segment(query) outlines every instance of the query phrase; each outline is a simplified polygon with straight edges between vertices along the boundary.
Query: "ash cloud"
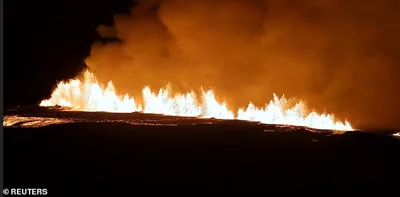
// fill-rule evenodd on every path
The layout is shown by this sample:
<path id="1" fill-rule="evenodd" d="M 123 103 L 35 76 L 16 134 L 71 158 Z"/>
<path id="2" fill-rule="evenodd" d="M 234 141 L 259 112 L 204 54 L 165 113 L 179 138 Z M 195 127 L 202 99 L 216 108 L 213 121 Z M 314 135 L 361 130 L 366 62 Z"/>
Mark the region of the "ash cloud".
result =
<path id="1" fill-rule="evenodd" d="M 264 104 L 272 98 L 272 93 L 303 98 L 308 106 L 320 112 L 325 110 L 329 113 L 335 113 L 339 119 L 347 118 L 357 128 L 400 128 L 400 33 L 400 12 L 400 3 L 395 0 L 302 0 L 189 0 L 143 0 L 128 14 L 116 15 L 113 27 L 99 27 L 98 32 L 105 38 L 117 38 L 120 42 L 106 43 L 95 43 L 92 48 L 91 56 L 87 58 L 87 64 L 102 81 L 112 80 L 119 91 L 139 96 L 143 85 L 149 85 L 153 88 L 158 88 L 171 81 L 175 90 L 180 91 L 198 90 L 201 86 L 206 89 L 213 88 L 221 100 L 225 100 L 234 108 L 245 106 L 251 101 L 260 106 Z"/>

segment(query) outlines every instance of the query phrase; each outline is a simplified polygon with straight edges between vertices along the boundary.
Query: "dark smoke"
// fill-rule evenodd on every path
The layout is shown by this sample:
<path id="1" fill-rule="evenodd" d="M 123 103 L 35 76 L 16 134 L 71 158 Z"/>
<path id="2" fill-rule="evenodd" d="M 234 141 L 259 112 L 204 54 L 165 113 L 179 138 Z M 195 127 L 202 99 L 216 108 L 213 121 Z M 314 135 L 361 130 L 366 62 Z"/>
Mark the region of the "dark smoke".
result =
<path id="1" fill-rule="evenodd" d="M 309 106 L 320 112 L 324 110 L 342 119 L 347 118 L 357 128 L 400 128 L 400 36 L 400 24 L 399 1 L 392 0 L 219 0 L 145 0 L 133 8 L 130 15 L 115 15 L 115 26 L 111 28 L 102 26 L 98 30 L 103 37 L 118 38 L 119 42 L 94 44 L 91 55 L 87 60 L 88 65 L 102 81 L 113 80 L 119 91 L 138 95 L 145 84 L 157 89 L 171 81 L 175 89 L 180 91 L 197 90 L 201 87 L 215 89 L 216 94 L 235 108 L 245 106 L 250 100 L 261 106 L 272 98 L 272 93 L 303 98 Z"/>

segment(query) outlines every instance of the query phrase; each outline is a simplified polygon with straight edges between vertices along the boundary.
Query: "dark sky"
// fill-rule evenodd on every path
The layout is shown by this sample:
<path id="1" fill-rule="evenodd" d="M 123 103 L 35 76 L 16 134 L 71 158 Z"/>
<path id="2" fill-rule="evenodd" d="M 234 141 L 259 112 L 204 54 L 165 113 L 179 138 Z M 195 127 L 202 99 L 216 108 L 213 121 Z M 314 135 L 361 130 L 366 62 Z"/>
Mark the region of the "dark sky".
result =
<path id="1" fill-rule="evenodd" d="M 4 1 L 4 104 L 9 106 L 16 105 L 27 105 L 36 104 L 49 95 L 56 81 L 73 77 L 85 66 L 83 59 L 89 55 L 91 44 L 99 37 L 96 31 L 96 27 L 100 24 L 108 24 L 112 23 L 113 15 L 118 12 L 128 12 L 133 3 L 133 0 L 88 0 L 48 1 L 40 0 L 36 1 L 24 0 Z"/>
<path id="2" fill-rule="evenodd" d="M 43 99 L 49 96 L 57 81 L 76 76 L 87 64 L 102 81 L 113 80 L 117 90 L 137 96 L 144 84 L 157 88 L 170 81 L 182 92 L 201 87 L 211 88 L 233 108 L 245 106 L 250 100 L 259 106 L 270 100 L 273 93 L 304 99 L 309 107 L 317 110 L 337 114 L 340 119 L 348 118 L 356 127 L 369 128 L 400 128 L 400 25 L 399 0 L 211 0 L 144 0 L 132 10 L 133 0 L 95 0 L 43 1 L 16 0 L 4 2 L 4 103 L 9 106 L 16 105 L 37 104 Z M 104 37 L 116 37 L 123 42 L 107 44 L 93 44 L 101 38 L 100 33 Z M 97 27 L 101 24 L 113 25 L 113 29 Z"/>

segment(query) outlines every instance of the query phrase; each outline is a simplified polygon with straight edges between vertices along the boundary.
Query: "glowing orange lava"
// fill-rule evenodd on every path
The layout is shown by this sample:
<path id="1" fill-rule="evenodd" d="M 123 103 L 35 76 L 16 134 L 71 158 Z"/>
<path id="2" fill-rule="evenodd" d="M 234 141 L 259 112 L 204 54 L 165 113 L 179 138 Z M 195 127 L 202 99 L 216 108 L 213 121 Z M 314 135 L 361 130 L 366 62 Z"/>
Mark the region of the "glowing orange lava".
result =
<path id="1" fill-rule="evenodd" d="M 315 112 L 305 113 L 306 106 L 303 102 L 299 102 L 293 107 L 289 107 L 289 100 L 284 97 L 278 98 L 274 93 L 274 99 L 270 101 L 265 107 L 259 108 L 251 103 L 245 108 L 239 109 L 236 114 L 229 110 L 224 102 L 217 101 L 212 90 L 205 91 L 201 90 L 200 100 L 193 91 L 183 94 L 172 95 L 170 86 L 159 89 L 157 94 L 148 87 L 143 87 L 142 92 L 144 106 L 137 105 L 134 98 L 128 95 L 121 96 L 117 94 L 111 80 L 105 87 L 99 83 L 93 73 L 86 70 L 83 81 L 76 79 L 65 82 L 60 82 L 52 94 L 50 99 L 41 101 L 40 106 L 53 106 L 57 105 L 70 108 L 75 111 L 92 111 L 121 112 L 126 113 L 138 111 L 145 113 L 152 113 L 168 115 L 196 117 L 205 118 L 236 119 L 252 121 L 257 121 L 268 124 L 280 124 L 311 127 L 311 128 L 347 131 L 354 130 L 348 121 L 342 122 L 335 120 L 334 115 L 328 114 L 319 114 Z"/>

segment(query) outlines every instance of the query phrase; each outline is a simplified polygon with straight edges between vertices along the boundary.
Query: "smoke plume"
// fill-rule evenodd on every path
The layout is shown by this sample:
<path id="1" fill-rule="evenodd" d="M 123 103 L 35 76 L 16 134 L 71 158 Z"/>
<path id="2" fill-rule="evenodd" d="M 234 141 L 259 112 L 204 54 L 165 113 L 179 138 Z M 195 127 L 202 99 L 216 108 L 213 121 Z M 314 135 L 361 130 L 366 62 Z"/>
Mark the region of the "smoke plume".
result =
<path id="1" fill-rule="evenodd" d="M 105 43 L 100 42 L 93 45 L 91 55 L 87 60 L 88 67 L 103 81 L 112 80 L 119 91 L 138 96 L 143 86 L 149 85 L 153 88 L 158 88 L 172 82 L 174 90 L 181 91 L 198 90 L 201 86 L 205 89 L 212 88 L 221 100 L 225 100 L 232 109 L 246 106 L 250 100 L 260 107 L 272 98 L 272 92 L 289 97 L 303 98 L 309 107 L 335 114 L 342 119 L 347 118 L 356 128 L 400 128 L 400 24 L 399 1 L 392 0 L 217 0 L 144 0 L 133 8 L 130 14 L 116 15 L 113 27 L 99 26 L 98 31 L 105 38 L 118 38 L 117 42 Z"/>

